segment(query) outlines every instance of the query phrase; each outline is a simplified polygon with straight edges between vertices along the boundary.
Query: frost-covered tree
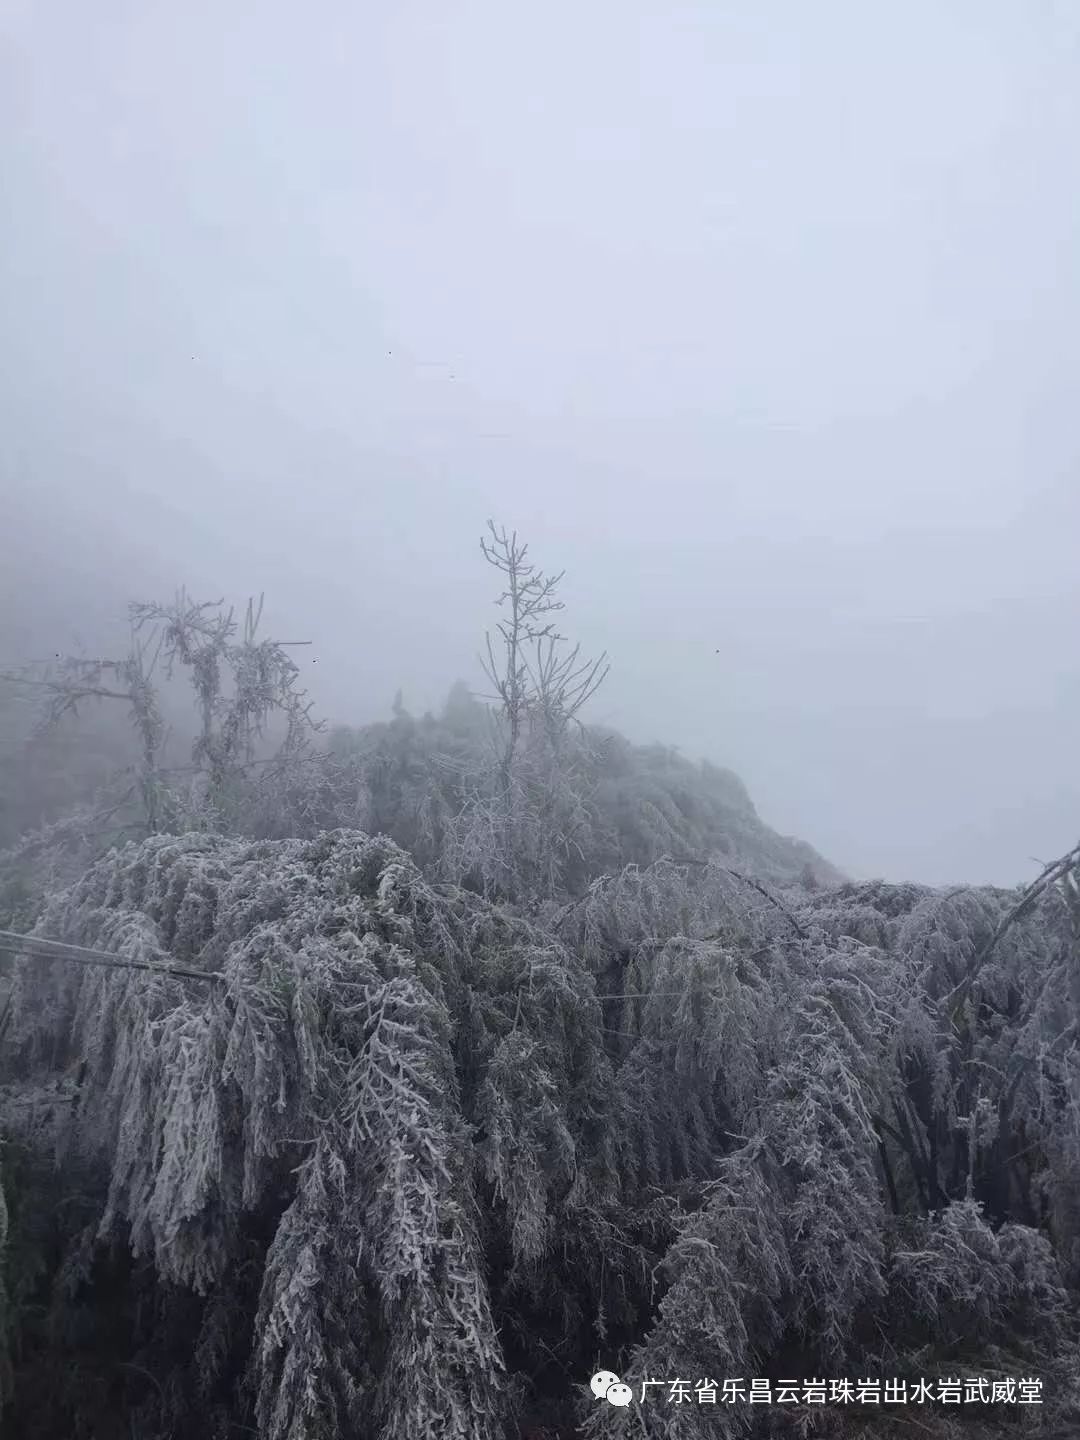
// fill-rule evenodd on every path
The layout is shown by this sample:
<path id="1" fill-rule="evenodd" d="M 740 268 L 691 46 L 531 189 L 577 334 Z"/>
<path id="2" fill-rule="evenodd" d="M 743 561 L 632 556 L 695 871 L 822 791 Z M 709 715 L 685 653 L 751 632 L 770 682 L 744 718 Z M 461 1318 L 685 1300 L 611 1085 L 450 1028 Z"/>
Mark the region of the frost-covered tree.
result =
<path id="1" fill-rule="evenodd" d="M 481 539 L 482 556 L 505 577 L 505 588 L 497 602 L 504 612 L 494 635 L 488 633 L 483 666 L 496 708 L 492 713 L 492 754 L 472 775 L 466 802 L 447 833 L 443 857 L 443 873 L 478 884 L 486 893 L 516 899 L 553 896 L 566 891 L 568 872 L 585 857 L 585 841 L 590 827 L 588 738 L 577 717 L 609 672 L 605 655 L 594 661 L 582 660 L 578 644 L 564 651 L 565 641 L 550 617 L 564 608 L 557 589 L 564 575 L 547 575 L 528 559 L 528 546 L 489 521 L 490 540 Z"/>
<path id="2" fill-rule="evenodd" d="M 67 1154 L 101 1178 L 95 1219 L 69 1236 L 71 1256 L 118 1243 L 153 1266 L 156 1310 L 174 1304 L 200 1317 L 188 1366 L 169 1371 L 147 1403 L 146 1425 L 207 1425 L 241 1373 L 259 1434 L 281 1440 L 333 1433 L 482 1437 L 500 1435 L 498 1377 L 503 1367 L 480 1238 L 505 1249 L 512 1284 L 542 1268 L 559 1242 L 561 1209 L 600 1205 L 616 1183 L 594 1135 L 608 1086 L 592 984 L 564 951 L 522 923 L 500 918 L 466 893 L 441 899 L 393 844 L 340 831 L 313 842 L 249 843 L 212 837 L 152 840 L 114 855 L 48 908 L 41 930 L 105 947 L 130 963 L 174 957 L 208 978 L 185 984 L 168 976 L 27 962 L 18 974 L 10 1048 L 27 1076 L 81 1069 L 79 1100 L 62 1138 Z M 166 1364 L 154 1326 L 137 1332 L 135 1364 L 154 1373 Z M 252 1263 L 263 1277 L 251 1290 Z"/>
<path id="3" fill-rule="evenodd" d="M 257 638 L 264 602 L 248 603 L 241 635 L 232 610 L 225 612 L 220 604 L 194 604 L 182 591 L 172 605 L 142 604 L 131 607 L 136 630 L 150 629 L 162 651 L 169 679 L 178 666 L 186 670 L 199 714 L 199 731 L 192 749 L 192 775 L 183 798 L 172 790 L 173 823 L 196 817 L 211 828 L 245 831 L 248 811 L 257 803 L 258 786 L 271 787 L 303 761 L 309 748 L 311 732 L 322 727 L 312 717 L 312 704 L 298 683 L 299 671 L 282 642 Z M 272 755 L 264 757 L 258 751 L 272 722 L 279 728 L 278 744 Z M 260 759 L 271 767 L 265 776 L 255 774 Z"/>
<path id="4" fill-rule="evenodd" d="M 72 1378 L 36 1390 L 55 1429 L 91 1413 L 149 1434 L 222 1433 L 244 1424 L 263 1437 L 515 1434 L 514 1414 L 570 1415 L 586 1377 L 602 1362 L 635 1383 L 657 1375 L 1040 1374 L 1049 1414 L 1075 1424 L 1077 1080 L 1075 1045 L 1077 949 L 1071 905 L 1075 861 L 1036 896 L 874 885 L 802 894 L 799 910 L 720 862 L 629 867 L 529 920 L 461 888 L 434 884 L 391 842 L 342 831 L 307 841 L 156 837 L 112 855 L 48 905 L 38 933 L 106 950 L 130 966 L 173 964 L 196 978 L 39 958 L 20 962 L 8 1039 L 8 1096 L 36 1095 L 35 1122 L 16 1103 L 0 1107 L 6 1129 L 24 1145 L 57 1154 L 81 1204 L 64 1209 L 23 1324 L 24 1350 L 39 1345 L 42 1303 Z M 655 1405 L 634 1420 L 652 1438 L 744 1433 L 758 1415 Z M 128 1369 L 107 1403 L 83 1383 L 92 1342 Z M 584 1435 L 621 1435 L 626 1416 L 581 1398 Z M 819 1434 L 858 1435 L 859 1415 L 823 1407 Z"/>
<path id="5" fill-rule="evenodd" d="M 74 792 L 66 815 L 45 817 L 0 851 L 0 918 L 19 925 L 34 913 L 51 882 L 74 879 L 91 860 L 132 835 L 193 829 L 272 834 L 289 800 L 312 788 L 310 736 L 319 728 L 285 644 L 257 636 L 263 601 L 248 604 L 242 634 L 232 612 L 219 603 L 195 604 L 182 591 L 170 606 L 138 602 L 129 607 L 131 639 L 128 655 L 119 660 L 62 655 L 40 675 L 5 677 L 30 687 L 41 699 L 37 724 L 23 752 L 30 764 L 42 751 L 54 766 L 86 775 L 86 783 Z M 128 764 L 85 765 L 71 726 L 91 704 L 112 706 L 127 718 L 137 744 Z M 189 764 L 168 765 L 164 751 L 166 732 L 161 687 L 182 670 L 198 712 Z M 270 729 L 276 729 L 276 744 L 267 755 Z"/>

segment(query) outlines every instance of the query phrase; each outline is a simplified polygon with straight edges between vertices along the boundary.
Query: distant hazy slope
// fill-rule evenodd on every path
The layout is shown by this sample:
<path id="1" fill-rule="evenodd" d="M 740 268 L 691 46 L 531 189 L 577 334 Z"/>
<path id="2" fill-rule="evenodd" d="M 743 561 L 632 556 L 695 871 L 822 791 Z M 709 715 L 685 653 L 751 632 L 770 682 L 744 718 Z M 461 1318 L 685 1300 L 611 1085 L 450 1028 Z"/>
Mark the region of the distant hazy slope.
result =
<path id="1" fill-rule="evenodd" d="M 762 880 L 783 884 L 799 880 L 808 866 L 816 881 L 823 884 L 841 883 L 846 877 L 804 841 L 780 835 L 762 821 L 742 780 L 733 772 L 705 761 L 697 765 L 665 745 L 635 746 L 611 733 L 604 741 L 611 778 L 601 782 L 598 798 L 618 823 L 625 859 L 646 863 L 664 854 L 680 853 L 697 859 L 718 851 Z"/>
<path id="2" fill-rule="evenodd" d="M 570 890 L 632 862 L 644 866 L 664 856 L 701 861 L 716 852 L 761 880 L 778 886 L 798 882 L 809 870 L 818 884 L 836 884 L 847 878 L 805 842 L 779 835 L 761 820 L 742 781 L 732 772 L 706 762 L 696 764 L 665 745 L 635 745 L 610 729 L 591 728 L 574 740 L 572 766 L 589 820 L 575 833 L 582 860 L 567 877 Z M 471 775 L 491 757 L 488 710 L 457 685 L 440 715 L 417 719 L 400 709 L 393 720 L 360 728 L 340 727 L 330 734 L 330 750 L 353 772 L 366 798 L 362 813 L 349 820 L 372 832 L 385 832 L 426 863 L 433 814 L 449 815 L 459 808 Z"/>

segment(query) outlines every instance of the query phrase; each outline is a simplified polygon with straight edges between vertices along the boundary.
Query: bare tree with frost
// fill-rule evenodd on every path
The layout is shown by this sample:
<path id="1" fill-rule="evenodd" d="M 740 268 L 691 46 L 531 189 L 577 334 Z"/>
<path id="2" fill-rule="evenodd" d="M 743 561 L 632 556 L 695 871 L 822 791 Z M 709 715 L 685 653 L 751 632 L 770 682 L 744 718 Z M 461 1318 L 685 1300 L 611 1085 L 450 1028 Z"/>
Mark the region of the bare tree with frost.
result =
<path id="1" fill-rule="evenodd" d="M 444 869 L 455 878 L 473 877 L 487 893 L 522 899 L 526 894 L 554 896 L 562 889 L 563 872 L 575 854 L 584 855 L 578 836 L 589 827 L 587 737 L 577 717 L 609 672 L 605 654 L 594 661 L 583 660 L 578 644 L 567 650 L 551 616 L 565 608 L 557 593 L 563 574 L 547 575 L 528 559 L 528 546 L 489 520 L 490 540 L 481 538 L 482 556 L 505 577 L 506 587 L 497 602 L 505 613 L 494 634 L 487 634 L 483 666 L 495 704 L 492 761 L 477 775 L 463 809 L 447 838 Z"/>
<path id="2" fill-rule="evenodd" d="M 116 771 L 68 815 L 39 826 L 0 854 L 0 920 L 29 915 L 52 879 L 71 880 L 94 858 L 130 836 L 191 829 L 246 833 L 273 831 L 269 815 L 314 767 L 309 738 L 322 727 L 299 683 L 299 670 L 280 641 L 257 638 L 264 600 L 248 601 L 242 633 L 232 610 L 225 611 L 221 603 L 194 603 L 182 590 L 170 605 L 136 602 L 129 607 L 131 645 L 123 660 L 63 656 L 39 678 L 16 677 L 36 690 L 41 699 L 36 737 L 48 738 L 92 704 L 111 704 L 125 710 L 137 741 L 135 762 Z M 196 734 L 188 764 L 167 765 L 160 683 L 183 671 L 197 710 Z M 265 755 L 271 729 L 276 730 L 276 745 Z"/>

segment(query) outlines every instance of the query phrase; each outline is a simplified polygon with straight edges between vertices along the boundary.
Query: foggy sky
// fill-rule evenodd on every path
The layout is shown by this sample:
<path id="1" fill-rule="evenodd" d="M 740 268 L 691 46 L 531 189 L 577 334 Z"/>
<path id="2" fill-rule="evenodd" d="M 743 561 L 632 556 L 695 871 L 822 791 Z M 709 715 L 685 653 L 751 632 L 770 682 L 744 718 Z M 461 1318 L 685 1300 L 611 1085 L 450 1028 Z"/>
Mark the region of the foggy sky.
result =
<path id="1" fill-rule="evenodd" d="M 935 882 L 1022 882 L 1080 834 L 1080 405 L 1080 8 L 1063 0 L 910 0 L 902 5 L 645 0 L 297 5 L 9 0 L 0 9 L 0 516 L 0 661 L 114 634 L 128 598 L 266 594 L 269 631 L 315 642 L 303 663 L 321 710 L 337 720 L 382 718 L 398 685 L 412 710 L 437 705 L 458 675 L 481 684 L 476 657 L 498 588 L 477 547 L 488 514 L 520 530 L 546 568 L 566 570 L 567 630 L 614 663 L 592 717 L 736 769 L 769 824 L 808 840 L 850 873 Z"/>

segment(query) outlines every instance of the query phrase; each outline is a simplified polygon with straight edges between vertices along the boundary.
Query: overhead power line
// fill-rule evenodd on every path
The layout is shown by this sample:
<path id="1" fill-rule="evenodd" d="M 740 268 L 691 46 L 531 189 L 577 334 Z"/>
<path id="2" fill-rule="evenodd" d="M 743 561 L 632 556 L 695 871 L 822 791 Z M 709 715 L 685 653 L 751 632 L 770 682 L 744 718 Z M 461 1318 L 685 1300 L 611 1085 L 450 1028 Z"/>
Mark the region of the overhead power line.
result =
<path id="1" fill-rule="evenodd" d="M 110 968 L 131 969 L 163 974 L 174 977 L 214 982 L 222 978 L 220 973 L 195 970 L 190 968 L 122 957 L 102 950 L 70 944 L 38 936 L 29 936 L 6 930 L 0 930 L 0 949 L 32 959 L 46 961 L 57 960 L 75 964 L 104 966 Z"/>

